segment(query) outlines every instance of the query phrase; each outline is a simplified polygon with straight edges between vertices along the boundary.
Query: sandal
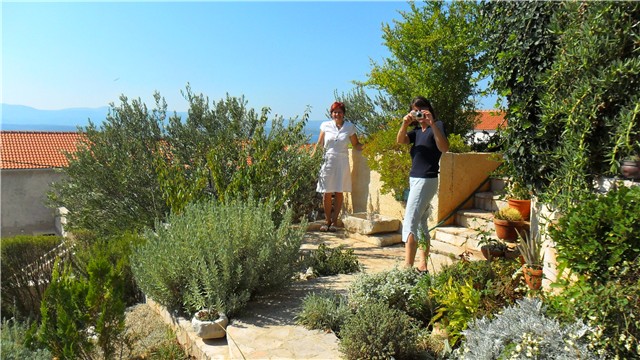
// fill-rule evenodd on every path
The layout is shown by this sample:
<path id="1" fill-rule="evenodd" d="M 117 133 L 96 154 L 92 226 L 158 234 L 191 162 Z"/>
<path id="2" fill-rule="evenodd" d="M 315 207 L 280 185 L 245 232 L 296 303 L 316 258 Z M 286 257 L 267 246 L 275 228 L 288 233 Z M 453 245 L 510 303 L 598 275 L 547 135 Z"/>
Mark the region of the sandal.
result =
<path id="1" fill-rule="evenodd" d="M 337 228 L 335 226 L 331 225 L 328 227 L 328 231 L 331 232 L 336 232 L 337 230 Z"/>
<path id="2" fill-rule="evenodd" d="M 325 224 L 321 226 L 320 229 L 321 232 L 325 232 L 329 231 L 329 230 L 331 226 L 330 224 Z"/>
<path id="3" fill-rule="evenodd" d="M 415 268 L 416 272 L 421 276 L 425 276 L 429 274 L 429 273 L 428 269 L 422 270 L 421 270 L 417 268 Z"/>

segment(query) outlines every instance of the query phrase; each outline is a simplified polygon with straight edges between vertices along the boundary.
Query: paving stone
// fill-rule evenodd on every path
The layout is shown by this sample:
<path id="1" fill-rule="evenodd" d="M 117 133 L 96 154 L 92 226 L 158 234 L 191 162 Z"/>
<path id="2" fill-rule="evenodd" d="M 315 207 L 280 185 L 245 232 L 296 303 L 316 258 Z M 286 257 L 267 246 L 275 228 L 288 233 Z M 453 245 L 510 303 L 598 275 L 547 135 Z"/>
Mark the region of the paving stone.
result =
<path id="1" fill-rule="evenodd" d="M 203 341 L 195 336 L 187 319 L 176 319 L 171 316 L 157 304 L 154 309 L 160 313 L 164 312 L 165 322 L 172 324 L 181 342 L 195 358 L 200 359 L 338 359 L 343 357 L 339 351 L 338 340 L 334 333 L 317 330 L 309 330 L 296 324 L 295 320 L 305 296 L 310 293 L 330 290 L 344 293 L 358 274 L 342 274 L 333 276 L 326 276 L 304 281 L 297 281 L 290 287 L 278 293 L 254 299 L 243 313 L 232 319 L 227 329 L 227 338 Z M 390 270 L 403 264 L 405 251 L 403 243 L 382 247 L 352 238 L 342 228 L 336 233 L 309 231 L 305 234 L 302 248 L 308 251 L 316 248 L 323 243 L 330 247 L 344 246 L 353 250 L 358 257 L 364 271 L 370 273 Z M 429 256 L 428 267 L 430 272 L 437 272 L 443 266 L 453 262 L 452 257 L 433 253 Z"/>

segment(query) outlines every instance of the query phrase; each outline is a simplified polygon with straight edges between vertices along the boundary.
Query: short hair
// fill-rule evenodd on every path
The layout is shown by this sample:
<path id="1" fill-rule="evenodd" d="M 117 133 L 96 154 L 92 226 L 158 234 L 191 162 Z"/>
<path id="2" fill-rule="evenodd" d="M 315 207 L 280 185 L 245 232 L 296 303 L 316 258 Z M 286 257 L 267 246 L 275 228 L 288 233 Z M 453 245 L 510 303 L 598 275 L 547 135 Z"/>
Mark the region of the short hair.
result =
<path id="1" fill-rule="evenodd" d="M 335 109 L 339 108 L 340 109 L 341 109 L 343 113 L 346 113 L 346 109 L 344 103 L 335 101 L 337 102 L 335 102 L 333 103 L 330 108 L 330 113 L 333 113 Z"/>
<path id="2" fill-rule="evenodd" d="M 431 100 L 429 100 L 422 96 L 417 96 L 412 100 L 411 105 L 409 111 L 412 111 L 414 106 L 420 108 L 424 108 L 426 107 L 433 116 L 434 119 L 437 119 L 437 116 L 430 101 Z"/>

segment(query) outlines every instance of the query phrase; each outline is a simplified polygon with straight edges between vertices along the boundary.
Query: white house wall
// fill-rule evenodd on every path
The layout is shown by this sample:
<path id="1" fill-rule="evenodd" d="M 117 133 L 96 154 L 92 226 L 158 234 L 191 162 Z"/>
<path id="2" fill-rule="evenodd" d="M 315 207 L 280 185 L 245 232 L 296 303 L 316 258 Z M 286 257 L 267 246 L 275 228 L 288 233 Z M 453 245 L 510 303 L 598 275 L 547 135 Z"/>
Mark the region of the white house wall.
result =
<path id="1" fill-rule="evenodd" d="M 55 223 L 55 209 L 46 206 L 47 200 L 46 194 L 50 188 L 50 184 L 61 179 L 64 175 L 53 169 L 17 169 L 13 170 L 0 170 L 1 191 L 0 195 L 1 231 L 2 237 L 18 235 L 51 234 L 57 233 Z"/>

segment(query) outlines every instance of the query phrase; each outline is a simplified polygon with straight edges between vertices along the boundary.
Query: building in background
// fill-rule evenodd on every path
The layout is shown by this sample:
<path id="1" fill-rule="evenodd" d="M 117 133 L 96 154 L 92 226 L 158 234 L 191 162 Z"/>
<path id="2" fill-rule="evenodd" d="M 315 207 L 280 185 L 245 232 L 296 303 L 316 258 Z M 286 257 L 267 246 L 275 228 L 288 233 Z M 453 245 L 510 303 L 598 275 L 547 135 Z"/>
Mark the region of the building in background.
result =
<path id="1" fill-rule="evenodd" d="M 507 124 L 504 112 L 497 110 L 479 110 L 479 122 L 475 126 L 473 132 L 473 139 L 474 143 L 484 142 L 488 140 L 489 138 L 495 134 L 498 128 L 506 128 Z"/>
<path id="2" fill-rule="evenodd" d="M 64 153 L 68 152 L 72 153 L 76 151 L 78 142 L 84 135 L 77 132 L 0 131 L 0 178 L 1 186 L 0 200 L 1 224 L 0 235 L 4 237 L 18 235 L 38 235 L 42 234 L 63 235 L 60 224 L 56 224 L 57 210 L 47 206 L 47 194 L 52 183 L 58 181 L 65 175 L 58 170 L 69 165 Z"/>

